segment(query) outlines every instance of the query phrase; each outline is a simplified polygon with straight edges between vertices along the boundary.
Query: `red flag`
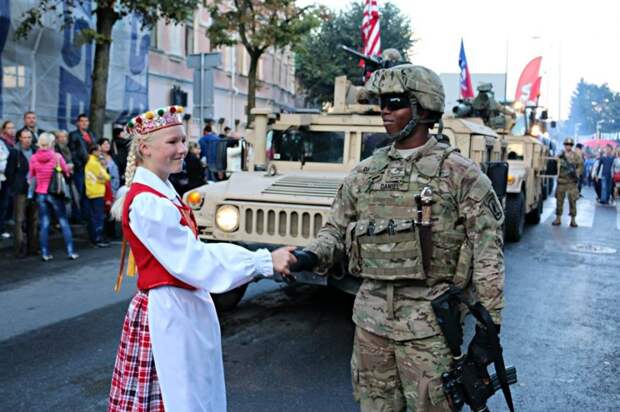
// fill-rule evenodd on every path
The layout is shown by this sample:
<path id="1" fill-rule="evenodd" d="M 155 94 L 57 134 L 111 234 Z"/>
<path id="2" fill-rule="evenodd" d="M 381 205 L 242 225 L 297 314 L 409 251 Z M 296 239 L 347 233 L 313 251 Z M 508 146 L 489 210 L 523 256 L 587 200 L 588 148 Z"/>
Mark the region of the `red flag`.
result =
<path id="1" fill-rule="evenodd" d="M 515 101 L 518 101 L 524 104 L 527 104 L 532 93 L 532 90 L 539 77 L 539 73 L 542 59 L 540 55 L 529 62 L 524 69 L 519 79 L 515 95 Z M 540 81 L 538 81 L 538 90 L 540 87 Z M 535 92 L 538 93 L 539 90 Z"/>
<path id="2" fill-rule="evenodd" d="M 542 78 L 543 77 L 539 76 L 532 85 L 528 99 L 528 101 L 535 103 L 536 103 L 538 98 L 540 95 L 540 90 Z"/>
<path id="3" fill-rule="evenodd" d="M 380 17 L 377 0 L 365 0 L 365 5 L 363 13 L 363 18 L 361 28 L 363 51 L 364 54 L 371 57 L 374 56 L 379 56 L 381 52 L 380 27 Z"/>

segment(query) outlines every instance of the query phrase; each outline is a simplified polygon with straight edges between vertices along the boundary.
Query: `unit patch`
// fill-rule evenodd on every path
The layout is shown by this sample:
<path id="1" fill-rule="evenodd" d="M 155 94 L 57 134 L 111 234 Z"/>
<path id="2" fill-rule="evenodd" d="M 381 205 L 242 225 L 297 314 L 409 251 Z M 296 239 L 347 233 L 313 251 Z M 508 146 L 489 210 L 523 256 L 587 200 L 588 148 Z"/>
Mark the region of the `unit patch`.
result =
<path id="1" fill-rule="evenodd" d="M 497 221 L 501 220 L 503 215 L 503 211 L 501 206 L 497 199 L 497 198 L 493 192 L 489 192 L 483 200 L 483 205 L 490 211 L 492 215 Z"/>

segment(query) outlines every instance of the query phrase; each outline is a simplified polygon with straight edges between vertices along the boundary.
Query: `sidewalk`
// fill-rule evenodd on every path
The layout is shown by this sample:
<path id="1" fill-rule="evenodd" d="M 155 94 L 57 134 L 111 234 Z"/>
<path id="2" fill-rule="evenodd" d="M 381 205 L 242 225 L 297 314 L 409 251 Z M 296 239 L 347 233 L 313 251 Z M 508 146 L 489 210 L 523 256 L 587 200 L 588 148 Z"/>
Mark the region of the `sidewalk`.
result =
<path id="1" fill-rule="evenodd" d="M 14 246 L 14 227 L 12 223 L 7 223 L 6 226 L 7 232 L 11 234 L 11 238 L 7 239 L 0 238 L 0 249 L 2 255 L 4 256 L 7 249 L 11 251 Z M 71 226 L 72 234 L 75 240 L 79 242 L 84 239 L 87 240 L 88 238 L 87 228 L 85 224 L 72 224 Z M 50 228 L 49 239 L 50 245 L 53 246 L 59 239 L 62 243 L 62 234 L 59 228 L 52 227 Z"/>

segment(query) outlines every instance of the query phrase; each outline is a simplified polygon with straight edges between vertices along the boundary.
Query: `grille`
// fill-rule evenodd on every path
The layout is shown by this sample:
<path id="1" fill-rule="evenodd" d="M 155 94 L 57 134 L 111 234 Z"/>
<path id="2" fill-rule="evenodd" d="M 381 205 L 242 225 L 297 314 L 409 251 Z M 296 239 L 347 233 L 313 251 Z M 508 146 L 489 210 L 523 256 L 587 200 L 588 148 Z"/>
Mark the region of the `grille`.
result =
<path id="1" fill-rule="evenodd" d="M 247 206 L 244 207 L 242 228 L 245 234 L 254 239 L 251 240 L 262 240 L 267 242 L 275 238 L 285 238 L 310 239 L 316 237 L 323 224 L 328 209 L 326 207 L 324 211 L 317 211 L 315 206 L 310 210 L 305 211 L 298 208 L 293 209 L 289 209 L 285 207 L 279 208 L 268 208 Z"/>
<path id="2" fill-rule="evenodd" d="M 287 176 L 280 179 L 262 192 L 265 194 L 293 195 L 317 197 L 328 197 L 332 198 L 336 196 L 337 191 L 343 180 L 339 179 L 311 178 L 300 176 Z"/>

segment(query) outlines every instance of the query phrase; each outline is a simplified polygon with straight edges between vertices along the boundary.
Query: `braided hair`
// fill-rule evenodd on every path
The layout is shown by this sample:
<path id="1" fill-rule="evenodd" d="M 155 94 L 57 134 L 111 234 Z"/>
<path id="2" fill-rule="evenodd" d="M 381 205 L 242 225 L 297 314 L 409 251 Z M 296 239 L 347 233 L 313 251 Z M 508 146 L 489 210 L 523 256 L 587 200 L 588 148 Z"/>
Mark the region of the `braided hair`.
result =
<path id="1" fill-rule="evenodd" d="M 125 172 L 125 185 L 119 189 L 116 199 L 112 206 L 110 213 L 113 218 L 118 221 L 122 221 L 122 214 L 126 195 L 133 181 L 137 167 L 141 164 L 143 157 L 139 147 L 141 143 L 149 143 L 153 138 L 153 133 L 142 135 L 135 133 L 131 136 L 131 142 L 128 154 Z"/>

